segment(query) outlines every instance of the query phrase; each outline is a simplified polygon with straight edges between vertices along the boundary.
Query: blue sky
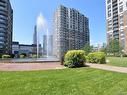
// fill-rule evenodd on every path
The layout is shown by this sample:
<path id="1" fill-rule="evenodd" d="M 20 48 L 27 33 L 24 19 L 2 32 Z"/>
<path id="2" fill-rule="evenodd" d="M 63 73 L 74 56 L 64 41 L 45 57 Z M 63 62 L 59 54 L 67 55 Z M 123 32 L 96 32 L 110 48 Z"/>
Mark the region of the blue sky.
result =
<path id="1" fill-rule="evenodd" d="M 49 25 L 49 27 L 51 27 L 53 18 L 53 14 L 57 7 L 58 6 L 61 4 L 67 7 L 74 8 L 78 10 L 82 13 L 89 18 L 90 28 L 90 36 L 91 44 L 95 45 L 98 43 L 106 42 L 106 31 L 105 8 L 105 0 L 10 0 L 11 3 L 13 8 L 14 13 L 14 17 L 13 40 L 18 41 L 23 44 L 30 44 L 33 42 L 33 38 L 34 26 L 35 26 L 37 17 L 39 15 L 40 11 L 46 19 Z"/>

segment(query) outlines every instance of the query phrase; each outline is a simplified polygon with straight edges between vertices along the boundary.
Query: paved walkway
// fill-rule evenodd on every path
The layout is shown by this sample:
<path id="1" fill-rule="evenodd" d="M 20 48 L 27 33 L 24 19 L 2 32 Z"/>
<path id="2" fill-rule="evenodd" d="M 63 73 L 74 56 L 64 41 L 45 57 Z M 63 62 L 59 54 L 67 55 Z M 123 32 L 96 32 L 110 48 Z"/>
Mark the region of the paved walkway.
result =
<path id="1" fill-rule="evenodd" d="M 61 65 L 60 64 L 59 62 L 55 62 L 51 63 L 52 62 L 48 63 L 0 63 L 0 71 L 27 71 L 40 70 L 44 70 L 59 69 L 64 69 L 65 67 Z M 110 65 L 100 64 L 91 64 L 87 63 L 86 65 L 87 65 L 92 68 L 100 69 L 110 71 L 120 72 L 123 73 L 127 73 L 127 68 L 123 67 L 109 66 Z"/>
<path id="2" fill-rule="evenodd" d="M 59 64 L 61 63 L 58 62 L 54 62 L 56 63 L 9 63 L 11 64 L 7 63 L 3 63 L 1 64 L 0 62 L 0 71 L 29 71 L 38 70 L 42 70 L 57 69 L 62 69 L 66 67 L 63 66 Z"/>
<path id="3" fill-rule="evenodd" d="M 92 68 L 102 69 L 103 70 L 111 71 L 123 73 L 127 73 L 127 68 L 125 67 L 121 67 L 111 66 L 104 64 L 91 64 L 87 63 L 86 65 L 87 65 Z"/>

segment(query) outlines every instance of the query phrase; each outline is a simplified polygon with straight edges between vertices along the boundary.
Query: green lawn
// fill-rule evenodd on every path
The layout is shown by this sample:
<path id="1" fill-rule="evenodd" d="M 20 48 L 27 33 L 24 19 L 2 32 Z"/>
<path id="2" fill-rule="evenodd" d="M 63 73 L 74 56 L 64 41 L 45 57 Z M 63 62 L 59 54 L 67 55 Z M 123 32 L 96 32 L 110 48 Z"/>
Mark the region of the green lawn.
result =
<path id="1" fill-rule="evenodd" d="M 118 66 L 123 67 L 127 67 L 127 57 L 122 57 L 124 58 L 118 57 L 110 57 L 106 58 L 109 60 L 109 65 Z"/>
<path id="2" fill-rule="evenodd" d="M 126 74 L 111 72 L 100 70 L 88 68 L 80 68 L 78 69 L 70 69 L 58 70 L 40 71 L 22 72 L 0 72 L 0 95 L 127 95 L 127 74 Z"/>

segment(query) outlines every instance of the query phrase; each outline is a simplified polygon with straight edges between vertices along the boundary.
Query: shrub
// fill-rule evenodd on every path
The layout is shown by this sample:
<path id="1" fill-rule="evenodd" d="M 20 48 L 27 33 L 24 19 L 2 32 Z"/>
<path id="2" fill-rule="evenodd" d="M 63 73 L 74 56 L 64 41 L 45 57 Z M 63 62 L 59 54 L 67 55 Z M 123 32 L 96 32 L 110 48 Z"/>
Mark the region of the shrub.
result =
<path id="1" fill-rule="evenodd" d="M 0 54 L 0 58 L 2 58 L 2 54 Z"/>
<path id="2" fill-rule="evenodd" d="M 65 56 L 64 61 L 64 65 L 70 68 L 76 67 L 80 67 L 84 66 L 85 60 L 84 55 L 85 57 L 85 52 L 82 50 L 70 50 L 72 51 L 68 51 Z"/>
<path id="3" fill-rule="evenodd" d="M 127 57 L 127 54 L 123 54 L 123 57 Z"/>
<path id="4" fill-rule="evenodd" d="M 22 58 L 26 58 L 27 56 L 27 54 L 25 53 L 21 53 L 19 57 Z"/>
<path id="5" fill-rule="evenodd" d="M 10 57 L 13 58 L 16 56 L 13 54 L 11 54 Z"/>
<path id="6" fill-rule="evenodd" d="M 102 64 L 106 63 L 106 54 L 103 52 L 96 52 L 88 54 L 88 56 L 86 56 L 86 58 L 87 62 L 92 63 L 97 63 Z"/>
<path id="7" fill-rule="evenodd" d="M 32 58 L 37 58 L 37 56 L 38 55 L 34 54 L 33 53 Z"/>
<path id="8" fill-rule="evenodd" d="M 2 59 L 11 58 L 11 56 L 9 55 L 4 54 L 3 56 L 2 54 Z"/>
<path id="9" fill-rule="evenodd" d="M 22 54 L 20 54 L 20 58 L 25 58 L 26 56 Z"/>
<path id="10" fill-rule="evenodd" d="M 62 65 L 64 65 L 64 57 L 63 55 L 60 59 L 61 66 Z"/>

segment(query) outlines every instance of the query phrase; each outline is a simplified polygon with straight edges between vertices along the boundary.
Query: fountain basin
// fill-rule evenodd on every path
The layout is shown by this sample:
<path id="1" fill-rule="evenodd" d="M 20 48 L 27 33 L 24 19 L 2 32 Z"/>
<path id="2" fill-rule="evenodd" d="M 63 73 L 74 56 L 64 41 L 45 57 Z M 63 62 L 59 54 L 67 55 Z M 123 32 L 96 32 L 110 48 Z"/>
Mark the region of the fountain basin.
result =
<path id="1" fill-rule="evenodd" d="M 17 59 L 2 59 L 1 58 L 0 63 L 41 63 L 54 62 L 59 62 L 59 59 L 55 57 L 49 57 L 47 58 L 31 58 Z"/>

